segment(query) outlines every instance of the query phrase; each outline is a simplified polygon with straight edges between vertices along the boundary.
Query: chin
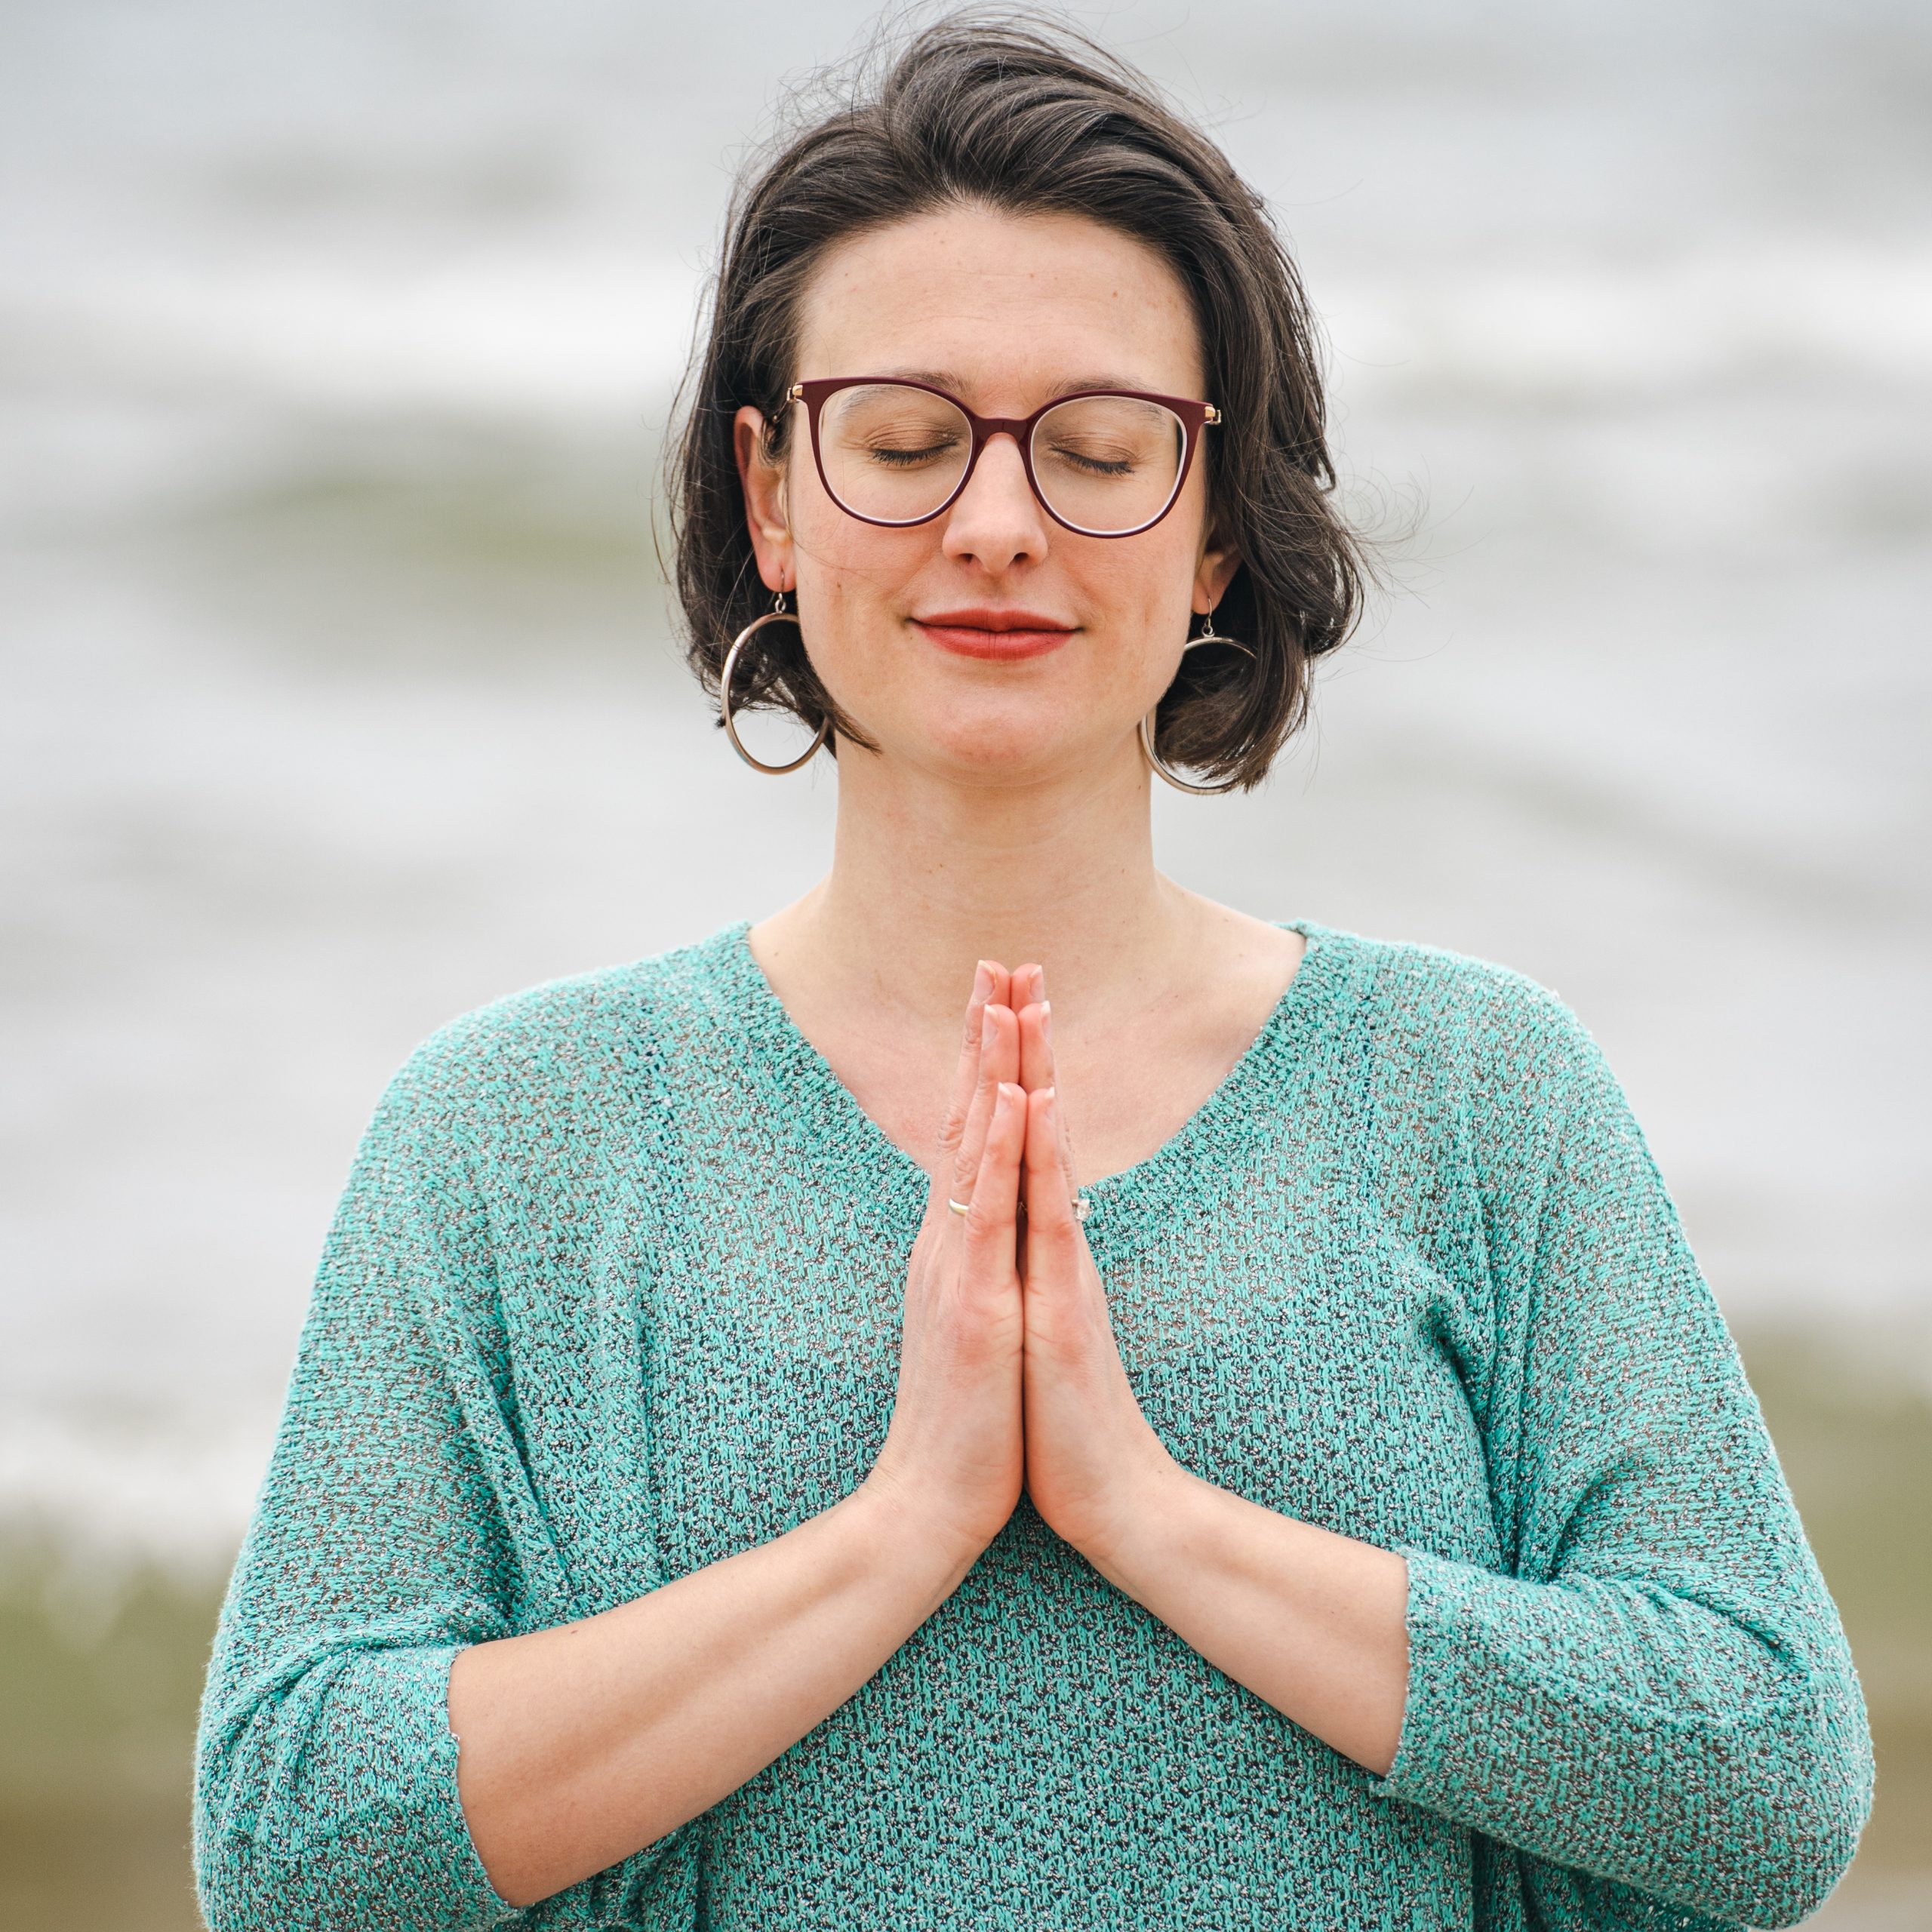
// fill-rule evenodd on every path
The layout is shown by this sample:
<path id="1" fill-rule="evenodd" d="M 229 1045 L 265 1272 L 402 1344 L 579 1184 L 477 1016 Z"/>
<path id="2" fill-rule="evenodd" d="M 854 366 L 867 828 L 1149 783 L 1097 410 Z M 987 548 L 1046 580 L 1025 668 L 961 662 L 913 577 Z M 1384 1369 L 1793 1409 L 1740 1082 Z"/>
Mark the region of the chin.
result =
<path id="1" fill-rule="evenodd" d="M 977 788 L 992 785 L 1031 786 L 1052 779 L 1103 754 L 1090 737 L 1072 743 L 1052 719 L 1037 717 L 1022 722 L 1008 716 L 970 715 L 970 707 L 955 704 L 937 730 L 929 721 L 921 731 L 884 733 L 878 737 L 885 764 L 909 767 L 931 777 Z"/>

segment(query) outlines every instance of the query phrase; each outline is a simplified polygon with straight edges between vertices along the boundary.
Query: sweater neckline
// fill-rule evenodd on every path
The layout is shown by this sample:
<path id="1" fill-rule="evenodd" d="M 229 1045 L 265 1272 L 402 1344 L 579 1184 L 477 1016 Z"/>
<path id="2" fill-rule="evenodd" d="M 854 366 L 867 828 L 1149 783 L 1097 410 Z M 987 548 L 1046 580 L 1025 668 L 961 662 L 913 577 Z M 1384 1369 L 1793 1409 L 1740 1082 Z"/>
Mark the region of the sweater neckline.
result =
<path id="1" fill-rule="evenodd" d="M 1223 1079 L 1164 1143 L 1133 1165 L 1082 1186 L 1092 1208 L 1088 1231 L 1093 1245 L 1115 1247 L 1134 1224 L 1152 1230 L 1215 1174 L 1227 1174 L 1251 1128 L 1257 1091 L 1270 1089 L 1317 1020 L 1323 992 L 1345 968 L 1339 957 L 1344 935 L 1308 919 L 1271 922 L 1303 937 L 1304 954 L 1274 1007 Z M 916 1159 L 886 1134 L 798 1026 L 776 992 L 749 943 L 749 919 L 740 920 L 720 933 L 721 959 L 734 1017 L 802 1146 L 828 1177 L 836 1174 L 875 1198 L 882 1186 L 921 1211 L 931 1179 Z"/>

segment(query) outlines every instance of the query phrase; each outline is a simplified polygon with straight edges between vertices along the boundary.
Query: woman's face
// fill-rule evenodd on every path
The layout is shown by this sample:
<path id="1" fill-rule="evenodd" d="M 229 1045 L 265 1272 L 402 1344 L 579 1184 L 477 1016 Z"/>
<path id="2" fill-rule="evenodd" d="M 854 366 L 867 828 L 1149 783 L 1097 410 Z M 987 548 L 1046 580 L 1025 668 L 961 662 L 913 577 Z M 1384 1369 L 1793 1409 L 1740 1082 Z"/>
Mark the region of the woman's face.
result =
<path id="1" fill-rule="evenodd" d="M 762 460 L 758 411 L 739 411 L 737 445 L 752 533 L 767 585 L 795 586 L 806 648 L 825 687 L 886 758 L 964 782 L 1023 783 L 1137 757 L 1134 727 L 1171 683 L 1195 613 L 1217 602 L 1237 563 L 1209 528 L 1204 465 L 1198 456 L 1175 504 L 1153 528 L 1121 539 L 1078 535 L 1052 521 L 1033 494 L 1012 438 L 991 438 L 961 495 L 937 518 L 909 528 L 881 528 L 848 515 L 827 494 L 812 459 L 804 405 L 794 403 L 786 457 L 776 467 Z M 1183 285 L 1164 260 L 1143 244 L 1085 218 L 955 208 L 855 237 L 829 254 L 803 294 L 796 380 L 898 375 L 940 386 L 981 416 L 1023 419 L 1058 394 L 1104 386 L 1208 401 L 1197 329 Z"/>

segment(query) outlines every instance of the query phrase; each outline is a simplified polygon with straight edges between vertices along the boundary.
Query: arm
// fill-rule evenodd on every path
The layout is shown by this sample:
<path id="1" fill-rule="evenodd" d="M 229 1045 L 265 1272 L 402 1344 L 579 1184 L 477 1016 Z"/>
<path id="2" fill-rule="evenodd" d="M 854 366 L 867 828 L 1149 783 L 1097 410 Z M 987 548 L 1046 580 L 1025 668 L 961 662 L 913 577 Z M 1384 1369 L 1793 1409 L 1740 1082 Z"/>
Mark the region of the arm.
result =
<path id="1" fill-rule="evenodd" d="M 771 1542 L 688 1574 L 634 1601 L 574 1623 L 477 1646 L 458 1655 L 448 1683 L 449 1722 L 462 1740 L 462 1806 L 491 1880 L 507 1900 L 525 1905 L 549 1896 L 661 1837 L 736 1789 L 854 1695 L 958 1586 L 978 1552 L 945 1546 L 887 1489 L 866 1484 L 832 1508 Z"/>
<path id="2" fill-rule="evenodd" d="M 1050 1093 L 1036 1091 L 1029 1147 L 1029 1481 L 1044 1515 L 1106 1574 L 1221 1669 L 1377 1776 L 1376 1793 L 1427 1806 L 1528 1855 L 1525 1875 L 1554 1922 L 1648 1926 L 1663 1900 L 1721 1924 L 1790 1924 L 1816 1907 L 1848 1863 L 1870 1801 L 1869 1737 L 1848 1651 L 1730 1341 L 1626 1105 L 1594 1044 L 1553 998 L 1524 995 L 1472 1103 L 1500 1366 L 1481 1421 L 1515 1574 L 1503 1576 L 1416 1548 L 1389 1552 L 1280 1516 L 1179 1471 L 1140 1420 L 1109 1343 L 1097 1281 L 1083 1294 Z M 1041 1081 L 1051 1070 L 1044 1041 L 1022 1015 Z"/>
<path id="3" fill-rule="evenodd" d="M 1118 1529 L 1082 1549 L 1100 1574 L 1148 1609 L 1210 1662 L 1336 1749 L 1379 1775 L 1387 1772 L 1396 1755 L 1408 1673 L 1407 1630 L 1407 1565 L 1401 1555 L 1280 1514 L 1208 1482 L 1168 1458 L 1151 1466 L 1135 1501 L 1118 1515 Z"/>
<path id="4" fill-rule="evenodd" d="M 1025 1161 L 1027 1484 L 1041 1518 L 1106 1577 L 1215 1665 L 1339 1751 L 1380 1774 L 1395 1758 L 1407 1679 L 1407 1567 L 1402 1555 L 1279 1514 L 1192 1475 L 1174 1460 L 1141 1415 L 1113 1340 L 1105 1293 L 1069 1205 L 1078 1189 L 1057 1092 L 1043 973 L 1029 966 L 1014 975 L 1031 995 L 1020 1014 L 1024 1082 L 1030 1094 Z"/>
<path id="5" fill-rule="evenodd" d="M 1025 1101 L 1017 1086 L 1017 1029 L 998 968 L 986 968 L 969 1004 L 951 1112 L 941 1133 L 929 1209 L 909 1273 L 897 1402 L 878 1466 L 852 1496 L 780 1537 L 681 1577 L 639 1599 L 574 1623 L 478 1646 L 458 1657 L 448 1685 L 450 1722 L 462 1738 L 461 1802 L 479 1854 L 504 1897 L 522 1903 L 545 1898 L 696 1816 L 744 1783 L 851 1697 L 950 1595 L 1013 1509 L 1020 1480 L 1017 1200 Z M 949 1194 L 973 1205 L 964 1220 L 946 1208 Z"/>
<path id="6" fill-rule="evenodd" d="M 1429 1806 L 1527 1853 L 1524 1878 L 1552 1916 L 1632 1927 L 1653 1924 L 1658 1899 L 1725 1923 L 1789 1926 L 1815 1910 L 1849 1865 L 1872 1800 L 1870 1734 L 1850 1651 L 1733 1342 L 1626 1100 L 1595 1042 L 1554 995 L 1518 983 L 1497 1001 L 1469 1100 L 1481 1204 L 1481 1271 L 1493 1297 L 1497 1342 L 1493 1384 L 1480 1416 L 1509 1574 L 1410 1549 L 1411 1681 L 1400 1752 L 1378 1793 Z"/>
<path id="7" fill-rule="evenodd" d="M 531 1500 L 522 1486 L 460 1311 L 489 1285 L 488 1230 L 450 1137 L 435 1049 L 426 1047 L 392 1083 L 364 1139 L 324 1250 L 270 1466 L 227 1594 L 202 1703 L 196 1768 L 194 1854 L 202 1909 L 214 1932 L 386 1925 L 457 1929 L 495 1925 L 513 1915 L 476 1860 L 456 1793 L 456 1746 L 445 1725 L 445 1689 L 451 1661 L 464 1645 L 504 1634 L 517 1593 L 553 1604 L 568 1600 Z"/>
<path id="8" fill-rule="evenodd" d="M 946 1131 L 944 1177 L 976 1204 L 970 1229 L 939 1203 L 909 1276 L 899 1402 L 878 1466 L 854 1494 L 789 1533 L 599 1615 L 579 1620 L 496 1391 L 491 1232 L 463 1155 L 477 1099 L 443 1049 L 426 1048 L 391 1087 L 365 1141 L 326 1246 L 270 1472 L 225 1606 L 198 1740 L 195 1853 L 203 1908 L 214 1932 L 490 1927 L 630 1856 L 661 1857 L 668 1835 L 761 1769 L 856 1690 L 949 1592 L 1012 1509 L 1020 1470 L 1015 1203 L 1023 1103 L 998 1077 L 1017 1054 L 1010 1011 L 993 1023 L 1004 1044 L 980 1066 L 976 1006 L 970 1058 Z M 612 1924 L 623 1908 L 593 1884 L 565 1908 L 565 1921 Z M 957 1353 L 1004 1316 L 1013 1334 L 962 1368 Z"/>

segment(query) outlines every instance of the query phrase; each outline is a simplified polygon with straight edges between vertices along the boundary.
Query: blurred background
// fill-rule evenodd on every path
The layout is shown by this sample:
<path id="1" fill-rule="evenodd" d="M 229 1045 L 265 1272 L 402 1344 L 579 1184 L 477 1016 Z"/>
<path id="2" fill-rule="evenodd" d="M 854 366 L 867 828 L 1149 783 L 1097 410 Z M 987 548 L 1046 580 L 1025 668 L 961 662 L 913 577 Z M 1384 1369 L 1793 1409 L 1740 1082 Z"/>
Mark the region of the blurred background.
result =
<path id="1" fill-rule="evenodd" d="M 296 10 L 217 0 L 32 0 L 0 9 L 0 795 L 5 795 L 0 1182 L 0 1924 L 21 1932 L 192 1926 L 186 1850 L 189 1740 L 216 1604 L 263 1468 L 323 1229 L 376 1095 L 411 1045 L 452 1014 L 532 981 L 648 954 L 785 903 L 826 864 L 836 773 L 761 780 L 733 758 L 677 660 L 651 534 L 663 434 L 734 166 L 810 67 L 859 43 L 871 10 L 826 0 L 690 8 L 596 0 L 350 0 Z M 1257 797 L 1155 800 L 1161 863 L 1184 883 L 1254 912 L 1437 942 L 1509 963 L 1556 987 L 1602 1040 L 1633 1099 L 1746 1360 L 1859 1660 L 1880 1746 L 1879 1806 L 1852 1875 L 1816 1923 L 1844 1929 L 1932 1924 L 1932 1186 L 1927 1186 L 1928 709 L 1932 709 L 1932 15 L 1904 0 L 1198 0 L 1075 11 L 1214 127 L 1288 234 L 1326 330 L 1345 494 L 1371 527 L 1421 518 L 1387 595 L 1319 688 L 1317 723 Z"/>

